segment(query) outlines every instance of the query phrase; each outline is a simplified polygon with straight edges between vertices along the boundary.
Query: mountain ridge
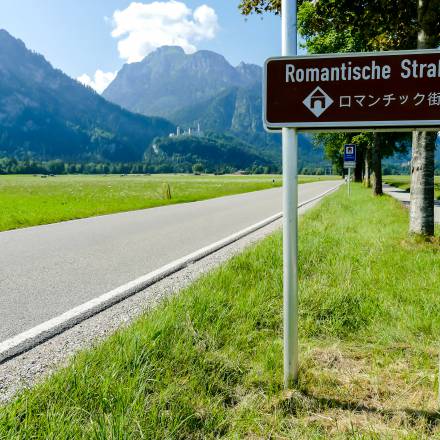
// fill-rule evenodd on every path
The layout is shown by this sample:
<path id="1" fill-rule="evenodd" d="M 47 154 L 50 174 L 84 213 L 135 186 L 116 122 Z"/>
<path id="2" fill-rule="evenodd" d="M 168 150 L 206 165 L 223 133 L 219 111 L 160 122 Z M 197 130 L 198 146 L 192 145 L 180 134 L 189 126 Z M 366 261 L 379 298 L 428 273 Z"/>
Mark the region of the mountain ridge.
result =
<path id="1" fill-rule="evenodd" d="M 31 157 L 42 159 L 59 158 L 67 159 L 125 161 L 140 160 L 154 137 L 167 134 L 175 129 L 175 125 L 165 119 L 134 114 L 113 103 L 108 102 L 90 88 L 69 77 L 60 70 L 55 68 L 41 55 L 29 50 L 23 42 L 2 29 L 0 35 L 0 156 Z"/>
<path id="2" fill-rule="evenodd" d="M 200 50 L 192 54 L 186 54 L 179 46 L 162 46 L 137 63 L 125 64 L 112 82 L 102 94 L 105 98 L 130 110 L 146 115 L 162 116 L 167 117 L 171 113 L 183 107 L 203 101 L 216 95 L 231 86 L 247 86 L 260 81 L 262 73 L 261 67 L 252 64 L 240 63 L 237 67 L 233 67 L 222 55 L 212 51 Z"/>

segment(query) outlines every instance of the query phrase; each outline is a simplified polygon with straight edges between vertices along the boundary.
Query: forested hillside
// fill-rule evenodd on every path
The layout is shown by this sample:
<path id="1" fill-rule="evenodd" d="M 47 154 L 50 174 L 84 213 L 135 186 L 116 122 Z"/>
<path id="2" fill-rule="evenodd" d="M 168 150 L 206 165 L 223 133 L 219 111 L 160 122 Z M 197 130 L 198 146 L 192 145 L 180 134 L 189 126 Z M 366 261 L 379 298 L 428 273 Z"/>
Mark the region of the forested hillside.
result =
<path id="1" fill-rule="evenodd" d="M 105 100 L 90 88 L 85 87 L 59 70 L 54 69 L 44 57 L 27 49 L 23 42 L 14 38 L 4 30 L 0 30 L 0 157 L 4 156 L 25 158 L 106 161 L 139 161 L 154 137 L 164 135 L 174 130 L 174 125 L 165 119 L 134 114 Z"/>

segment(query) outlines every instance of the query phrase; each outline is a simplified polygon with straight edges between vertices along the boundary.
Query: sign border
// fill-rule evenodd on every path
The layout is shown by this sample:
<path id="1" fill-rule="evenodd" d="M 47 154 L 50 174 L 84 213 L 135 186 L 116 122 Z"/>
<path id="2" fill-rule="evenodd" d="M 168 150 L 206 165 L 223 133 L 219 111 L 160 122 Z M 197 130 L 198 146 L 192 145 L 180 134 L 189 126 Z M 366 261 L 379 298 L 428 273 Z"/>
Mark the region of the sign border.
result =
<path id="1" fill-rule="evenodd" d="M 422 121 L 416 120 L 398 121 L 369 121 L 335 122 L 302 122 L 268 123 L 266 114 L 267 106 L 267 66 L 272 61 L 314 59 L 343 58 L 349 57 L 358 58 L 373 56 L 406 55 L 429 54 L 440 54 L 440 49 L 424 49 L 422 50 L 386 51 L 376 52 L 366 52 L 314 54 L 308 55 L 271 57 L 265 60 L 263 74 L 262 118 L 265 130 L 270 133 L 280 132 L 282 128 L 295 128 L 299 131 L 313 131 L 317 132 L 338 131 L 385 131 L 389 132 L 400 131 L 411 131 L 430 128 L 434 131 L 440 130 L 440 119 L 436 120 L 428 120 Z"/>

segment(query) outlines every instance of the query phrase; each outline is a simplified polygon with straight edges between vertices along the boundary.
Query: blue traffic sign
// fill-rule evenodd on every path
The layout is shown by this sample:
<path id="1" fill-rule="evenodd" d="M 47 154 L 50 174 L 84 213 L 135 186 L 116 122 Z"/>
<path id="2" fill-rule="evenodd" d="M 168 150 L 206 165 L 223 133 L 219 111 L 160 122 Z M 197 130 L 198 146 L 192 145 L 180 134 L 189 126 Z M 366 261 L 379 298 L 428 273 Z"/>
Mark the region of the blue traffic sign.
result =
<path id="1" fill-rule="evenodd" d="M 356 145 L 354 144 L 346 144 L 344 147 L 344 162 L 356 162 Z"/>

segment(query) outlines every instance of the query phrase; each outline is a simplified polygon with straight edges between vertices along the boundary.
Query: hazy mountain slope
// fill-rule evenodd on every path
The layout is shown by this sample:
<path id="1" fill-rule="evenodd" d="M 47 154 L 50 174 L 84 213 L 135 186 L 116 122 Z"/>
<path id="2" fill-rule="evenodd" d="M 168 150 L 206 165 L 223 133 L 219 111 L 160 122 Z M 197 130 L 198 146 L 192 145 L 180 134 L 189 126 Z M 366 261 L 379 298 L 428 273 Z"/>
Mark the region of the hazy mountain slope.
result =
<path id="1" fill-rule="evenodd" d="M 262 120 L 262 107 L 261 84 L 256 83 L 249 87 L 232 87 L 220 93 L 214 97 L 194 105 L 183 108 L 169 115 L 170 120 L 183 126 L 194 126 L 199 122 L 203 130 L 211 130 L 220 132 L 229 131 L 237 133 L 245 137 L 251 137 L 258 133 L 262 135 L 262 144 L 274 142 L 264 130 Z"/>
<path id="2" fill-rule="evenodd" d="M 68 160 L 112 160 L 125 161 L 140 160 L 154 137 L 165 135 L 174 130 L 174 124 L 160 118 L 151 118 L 134 114 L 108 102 L 89 88 L 83 86 L 60 71 L 55 69 L 40 55 L 29 51 L 21 41 L 14 38 L 4 30 L 0 30 L 0 155 L 24 157 L 29 156 L 48 159 L 57 158 Z"/>
<path id="3" fill-rule="evenodd" d="M 169 115 L 170 120 L 173 120 L 176 125 L 180 125 L 184 127 L 189 126 L 194 126 L 200 123 L 202 130 L 210 130 L 220 132 L 231 130 L 232 122 L 234 118 L 237 97 L 239 88 L 232 87 L 207 100 L 195 104 L 190 106 L 184 107 Z"/>
<path id="4" fill-rule="evenodd" d="M 262 72 L 259 66 L 241 63 L 236 69 L 222 56 L 214 52 L 204 50 L 191 54 L 186 54 L 180 47 L 164 46 L 151 53 L 140 62 L 124 65 L 115 79 L 103 93 L 105 98 L 128 109 L 146 115 L 156 115 L 167 116 L 183 108 L 200 103 L 233 86 L 248 86 L 256 82 L 260 83 Z"/>

